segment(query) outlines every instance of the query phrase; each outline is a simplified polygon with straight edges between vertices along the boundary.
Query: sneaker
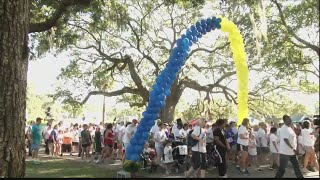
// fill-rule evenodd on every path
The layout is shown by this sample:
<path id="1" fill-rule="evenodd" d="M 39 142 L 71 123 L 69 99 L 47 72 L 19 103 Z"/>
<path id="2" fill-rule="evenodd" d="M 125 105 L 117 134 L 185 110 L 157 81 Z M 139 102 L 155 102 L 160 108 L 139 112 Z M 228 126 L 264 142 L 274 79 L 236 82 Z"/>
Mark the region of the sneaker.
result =
<path id="1" fill-rule="evenodd" d="M 224 176 L 219 176 L 219 178 L 227 178 L 229 177 L 225 174 Z"/>
<path id="2" fill-rule="evenodd" d="M 274 168 L 270 166 L 267 168 L 270 170 L 274 170 Z"/>
<path id="3" fill-rule="evenodd" d="M 316 172 L 318 171 L 314 168 L 316 167 L 311 167 L 308 169 L 312 172 Z"/>
<path id="4" fill-rule="evenodd" d="M 262 172 L 264 171 L 260 168 L 256 169 L 258 172 Z"/>
<path id="5" fill-rule="evenodd" d="M 246 170 L 242 171 L 242 174 L 246 176 L 249 176 L 251 174 L 247 171 L 249 170 Z"/>
<path id="6" fill-rule="evenodd" d="M 310 171 L 308 169 L 304 168 L 303 169 L 303 173 L 310 173 Z"/>

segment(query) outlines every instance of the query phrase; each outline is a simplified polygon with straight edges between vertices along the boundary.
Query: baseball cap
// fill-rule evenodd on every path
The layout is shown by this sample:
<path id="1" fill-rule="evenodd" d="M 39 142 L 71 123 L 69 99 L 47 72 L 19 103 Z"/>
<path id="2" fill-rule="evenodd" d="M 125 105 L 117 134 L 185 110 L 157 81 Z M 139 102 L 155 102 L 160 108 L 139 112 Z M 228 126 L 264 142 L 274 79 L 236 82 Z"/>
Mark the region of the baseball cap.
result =
<path id="1" fill-rule="evenodd" d="M 137 124 L 138 122 L 138 120 L 137 119 L 133 119 L 132 122 L 133 124 Z"/>

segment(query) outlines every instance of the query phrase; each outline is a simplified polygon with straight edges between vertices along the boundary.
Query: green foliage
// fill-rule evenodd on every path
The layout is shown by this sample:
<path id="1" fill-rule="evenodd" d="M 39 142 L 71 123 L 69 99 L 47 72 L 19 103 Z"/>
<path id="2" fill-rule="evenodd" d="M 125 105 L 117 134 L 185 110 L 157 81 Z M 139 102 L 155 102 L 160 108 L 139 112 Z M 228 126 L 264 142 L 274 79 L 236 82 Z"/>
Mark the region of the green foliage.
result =
<path id="1" fill-rule="evenodd" d="M 134 173 L 138 172 L 141 167 L 141 164 L 139 162 L 135 162 L 130 160 L 126 160 L 124 163 L 123 167 L 124 171 Z"/>

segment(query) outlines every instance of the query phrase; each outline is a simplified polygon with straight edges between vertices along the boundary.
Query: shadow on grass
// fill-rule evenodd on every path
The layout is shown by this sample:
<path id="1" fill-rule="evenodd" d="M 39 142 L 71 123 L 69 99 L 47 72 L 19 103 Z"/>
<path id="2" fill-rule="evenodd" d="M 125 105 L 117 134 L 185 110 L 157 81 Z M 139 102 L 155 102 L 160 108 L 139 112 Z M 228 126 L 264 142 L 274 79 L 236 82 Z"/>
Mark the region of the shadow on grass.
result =
<path id="1" fill-rule="evenodd" d="M 53 160 L 54 159 L 45 161 L 47 160 L 42 161 L 40 165 L 35 165 L 31 162 L 27 162 L 26 175 L 27 178 L 82 178 L 111 178 L 115 176 L 116 175 L 116 171 L 111 171 L 107 169 L 82 162 L 76 162 L 68 160 L 55 159 Z"/>

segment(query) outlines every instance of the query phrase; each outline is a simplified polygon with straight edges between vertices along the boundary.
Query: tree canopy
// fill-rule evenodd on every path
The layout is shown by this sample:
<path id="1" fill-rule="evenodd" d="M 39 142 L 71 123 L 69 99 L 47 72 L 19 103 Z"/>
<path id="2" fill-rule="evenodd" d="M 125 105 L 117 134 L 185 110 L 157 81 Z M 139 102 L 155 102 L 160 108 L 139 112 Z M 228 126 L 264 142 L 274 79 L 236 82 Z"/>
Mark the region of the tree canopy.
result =
<path id="1" fill-rule="evenodd" d="M 275 103 L 272 97 L 278 95 L 280 99 L 289 91 L 303 91 L 307 93 L 319 93 L 319 84 L 314 79 L 319 80 L 319 70 L 317 66 L 319 55 L 318 25 L 320 20 L 314 13 L 320 15 L 316 0 L 298 1 L 294 3 L 288 3 L 284 1 L 228 1 L 179 1 L 166 0 L 150 1 L 122 1 L 118 0 L 106 1 L 93 0 L 90 5 L 84 8 L 80 5 L 69 7 L 67 2 L 63 6 L 69 10 L 56 22 L 55 27 L 49 31 L 33 34 L 33 57 L 38 57 L 47 52 L 56 53 L 66 50 L 70 52 L 70 64 L 61 73 L 58 78 L 62 85 L 58 87 L 57 92 L 53 97 L 59 99 L 73 107 L 79 107 L 83 104 L 93 95 L 118 96 L 120 102 L 127 102 L 132 106 L 143 107 L 148 101 L 149 92 L 156 76 L 164 67 L 168 57 L 177 39 L 185 30 L 189 26 L 204 16 L 204 6 L 208 6 L 212 9 L 212 13 L 221 14 L 236 23 L 244 37 L 250 73 L 255 75 L 249 79 L 254 85 L 250 92 L 250 109 L 256 109 L 256 103 L 263 102 Z M 177 80 L 171 88 L 172 96 L 167 99 L 167 106 L 174 109 L 185 89 L 192 89 L 205 94 L 214 95 L 221 94 L 227 101 L 237 104 L 237 98 L 236 89 L 230 85 L 236 81 L 234 67 L 226 36 L 215 32 L 207 35 L 209 40 L 201 40 L 191 51 L 185 66 L 180 72 Z M 40 14 L 45 14 L 54 19 L 54 15 L 59 15 L 56 10 L 60 3 L 49 4 L 45 1 L 35 1 L 34 6 L 34 22 L 42 22 L 44 18 Z M 168 113 L 169 109 L 163 112 Z M 83 9 L 78 10 L 79 6 Z"/>

